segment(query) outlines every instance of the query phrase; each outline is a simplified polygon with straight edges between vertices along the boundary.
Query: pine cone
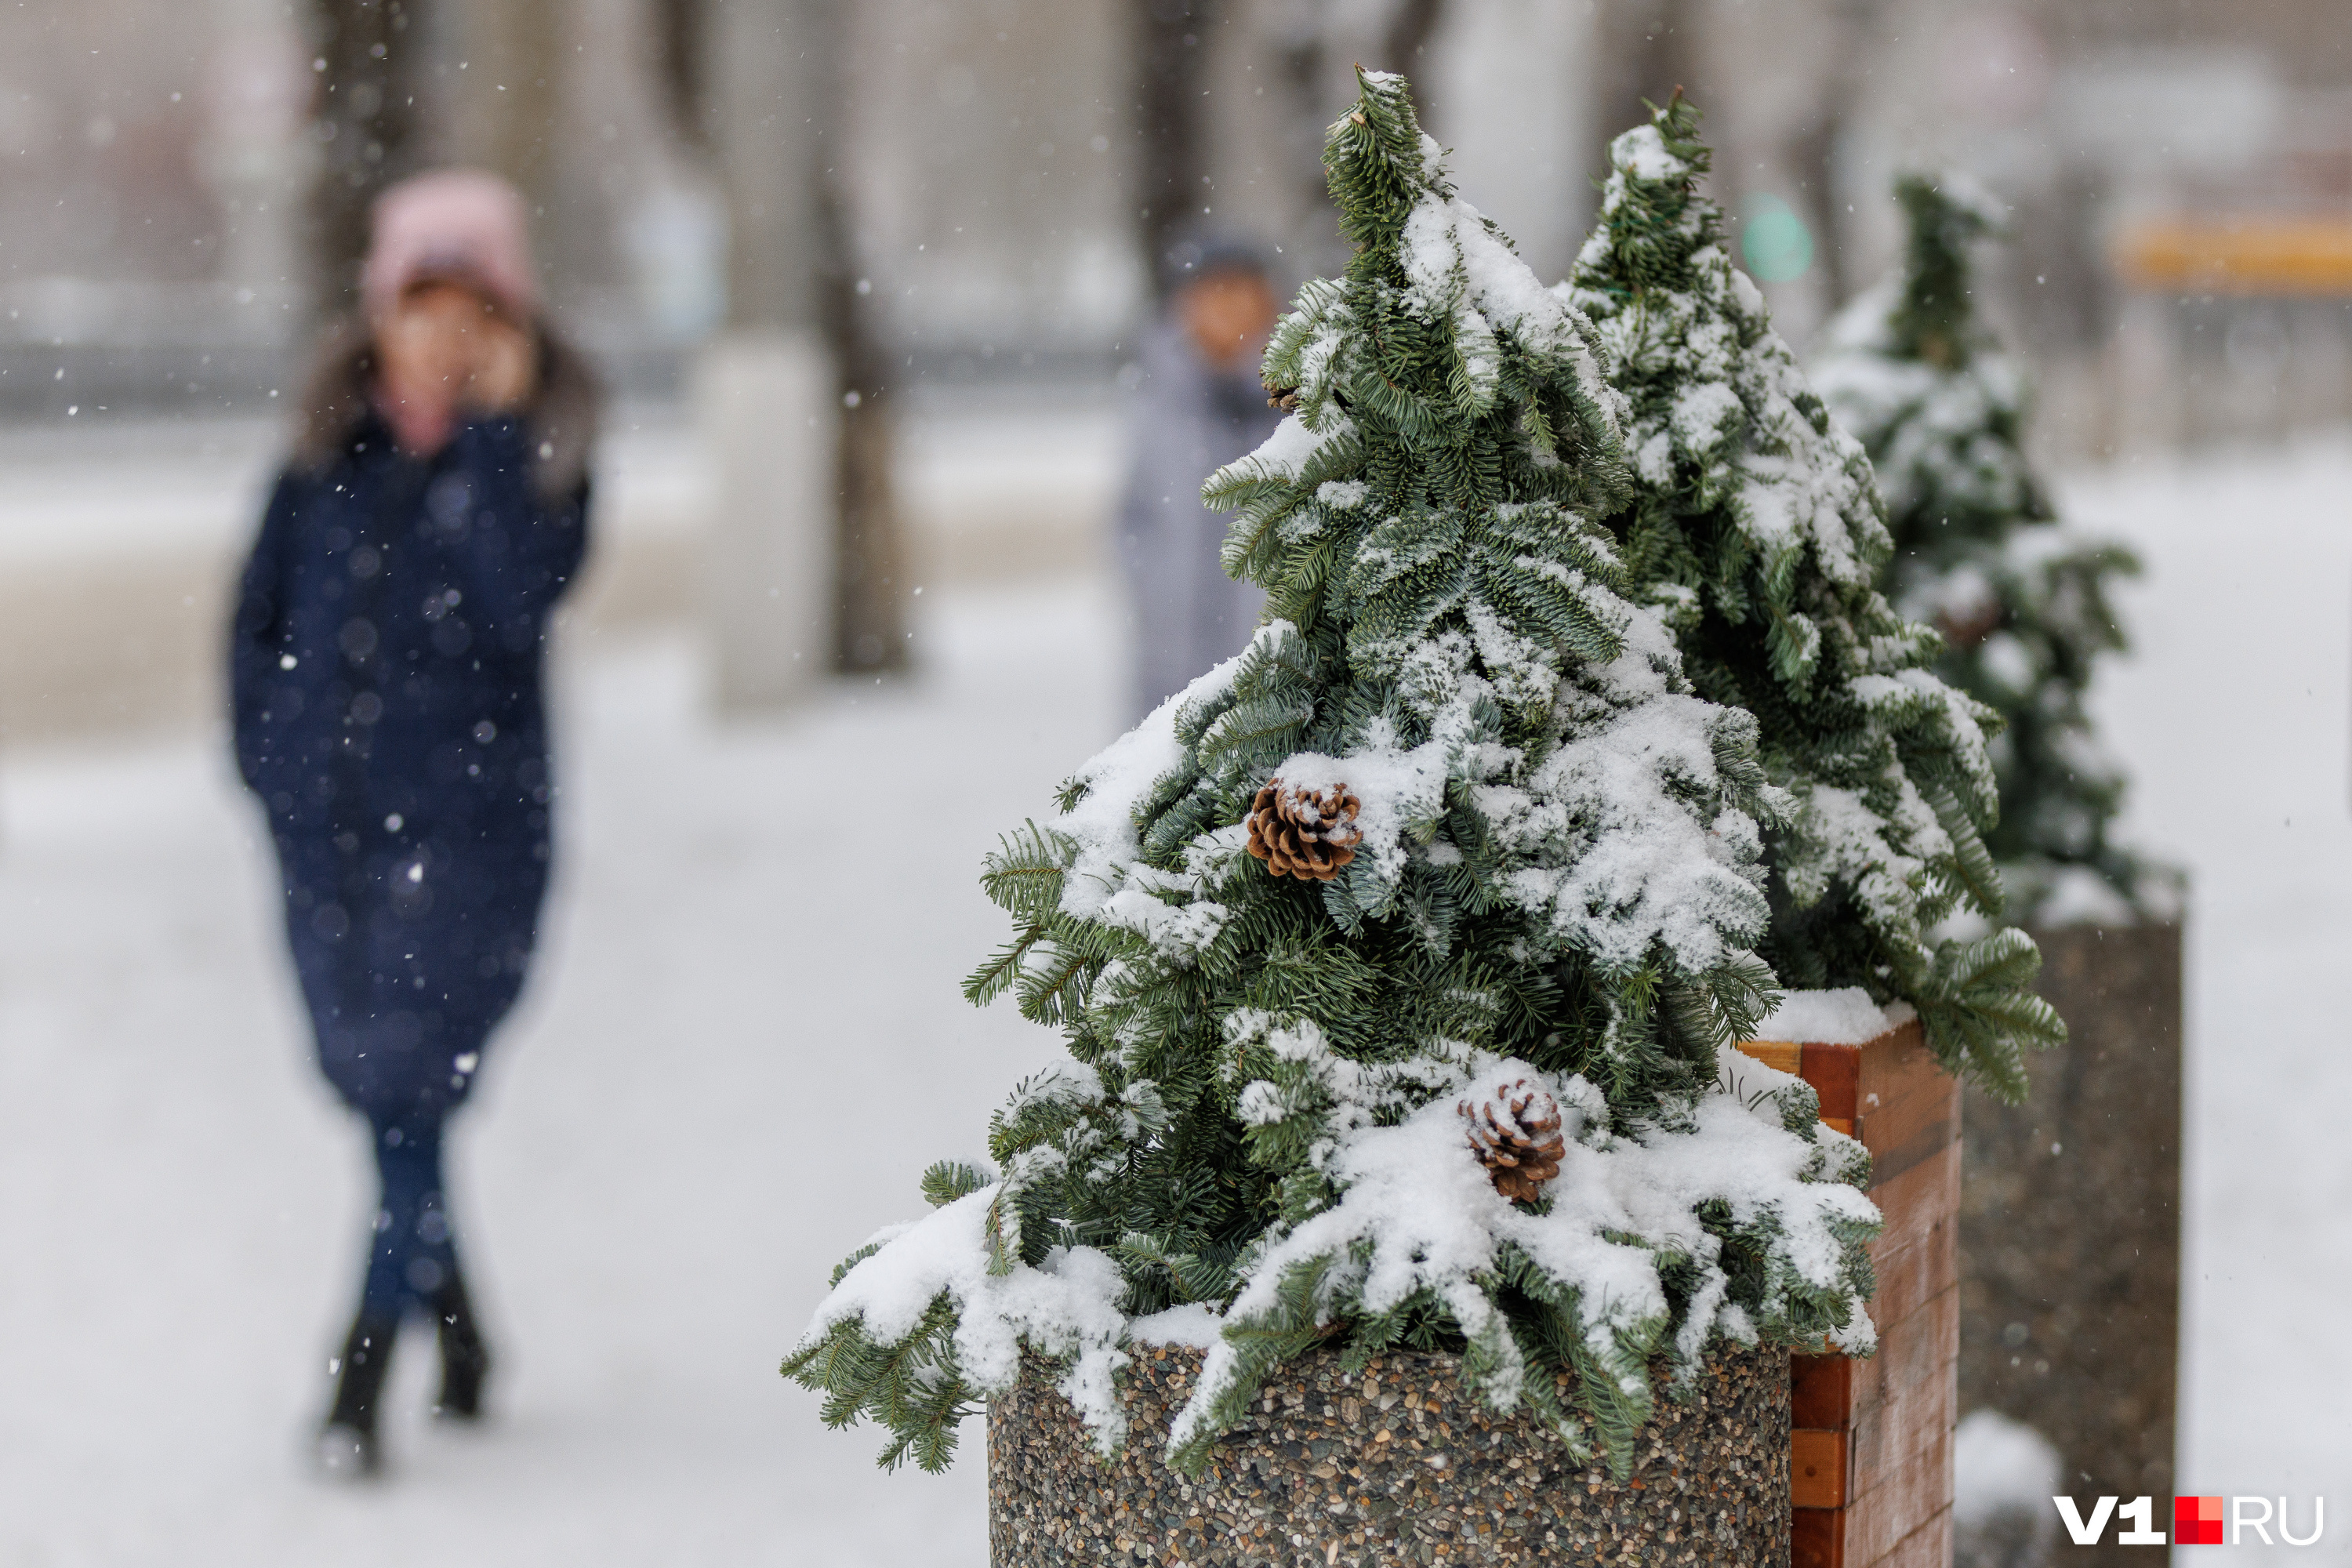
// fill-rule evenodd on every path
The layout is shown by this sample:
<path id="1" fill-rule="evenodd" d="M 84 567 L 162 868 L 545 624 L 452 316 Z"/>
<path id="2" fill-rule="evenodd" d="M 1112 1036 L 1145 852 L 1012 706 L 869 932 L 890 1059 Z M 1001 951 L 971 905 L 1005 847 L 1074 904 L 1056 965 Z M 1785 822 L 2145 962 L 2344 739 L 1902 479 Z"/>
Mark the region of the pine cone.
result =
<path id="1" fill-rule="evenodd" d="M 1534 1201 L 1540 1184 L 1557 1176 L 1565 1150 L 1559 1107 L 1553 1095 L 1536 1082 L 1521 1079 L 1499 1084 L 1482 1098 L 1459 1100 L 1456 1110 L 1469 1124 L 1468 1142 L 1501 1194 L 1515 1201 Z"/>
<path id="2" fill-rule="evenodd" d="M 1982 643 L 2003 621 L 2005 611 L 1999 600 L 1990 598 L 1958 613 L 1948 608 L 1937 611 L 1934 623 L 1955 651 L 1967 651 Z"/>
<path id="3" fill-rule="evenodd" d="M 1276 776 L 1258 791 L 1247 820 L 1249 853 L 1266 862 L 1271 874 L 1328 882 L 1352 860 L 1362 834 L 1353 824 L 1360 811 L 1359 798 L 1341 783 L 1322 791 L 1287 784 Z"/>

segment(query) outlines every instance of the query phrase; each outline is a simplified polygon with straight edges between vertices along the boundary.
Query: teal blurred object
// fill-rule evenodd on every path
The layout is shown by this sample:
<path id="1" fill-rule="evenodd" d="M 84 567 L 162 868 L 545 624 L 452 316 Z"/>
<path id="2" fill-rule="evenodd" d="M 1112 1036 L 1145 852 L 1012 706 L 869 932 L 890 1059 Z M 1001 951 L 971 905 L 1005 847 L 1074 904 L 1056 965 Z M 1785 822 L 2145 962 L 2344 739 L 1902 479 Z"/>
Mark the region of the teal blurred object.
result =
<path id="1" fill-rule="evenodd" d="M 1740 239 L 1742 258 L 1747 270 L 1759 281 L 1773 282 L 1790 281 L 1804 275 L 1813 260 L 1814 243 L 1807 225 L 1784 199 L 1768 193 L 1758 193 L 1748 199 Z"/>

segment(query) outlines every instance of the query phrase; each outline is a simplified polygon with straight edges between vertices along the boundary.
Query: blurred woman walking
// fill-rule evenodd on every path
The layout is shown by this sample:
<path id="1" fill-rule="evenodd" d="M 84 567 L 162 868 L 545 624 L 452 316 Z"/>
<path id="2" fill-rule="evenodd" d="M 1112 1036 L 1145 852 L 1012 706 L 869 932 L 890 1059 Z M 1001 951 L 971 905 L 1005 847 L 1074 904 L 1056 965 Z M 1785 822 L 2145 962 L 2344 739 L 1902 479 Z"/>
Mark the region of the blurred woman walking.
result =
<path id="1" fill-rule="evenodd" d="M 541 319 L 520 195 L 493 175 L 453 171 L 422 175 L 388 190 L 376 204 L 360 315 L 330 332 L 303 406 L 304 423 L 245 571 L 231 637 L 236 741 L 242 777 L 265 805 L 282 873 L 287 932 L 325 1078 L 369 1126 L 381 1184 L 358 1307 L 340 1359 L 318 1456 L 330 1474 L 375 1474 L 379 1398 L 403 1321 L 430 1316 L 442 1355 L 437 1415 L 477 1418 L 490 1363 L 460 1268 L 442 1168 L 443 1126 L 478 1079 L 487 1043 L 521 989 L 549 872 L 551 797 L 541 687 L 546 623 L 583 562 L 597 395 L 592 375 Z"/>

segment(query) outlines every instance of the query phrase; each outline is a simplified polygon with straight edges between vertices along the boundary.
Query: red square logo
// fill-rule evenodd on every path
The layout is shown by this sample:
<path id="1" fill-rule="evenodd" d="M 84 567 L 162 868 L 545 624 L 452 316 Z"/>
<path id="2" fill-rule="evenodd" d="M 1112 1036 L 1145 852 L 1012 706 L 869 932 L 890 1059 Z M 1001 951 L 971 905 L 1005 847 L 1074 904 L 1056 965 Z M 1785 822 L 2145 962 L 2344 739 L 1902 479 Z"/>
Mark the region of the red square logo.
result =
<path id="1" fill-rule="evenodd" d="M 2175 1497 L 2175 1544 L 2224 1544 L 2224 1499 L 2217 1496 L 2205 1497 Z"/>

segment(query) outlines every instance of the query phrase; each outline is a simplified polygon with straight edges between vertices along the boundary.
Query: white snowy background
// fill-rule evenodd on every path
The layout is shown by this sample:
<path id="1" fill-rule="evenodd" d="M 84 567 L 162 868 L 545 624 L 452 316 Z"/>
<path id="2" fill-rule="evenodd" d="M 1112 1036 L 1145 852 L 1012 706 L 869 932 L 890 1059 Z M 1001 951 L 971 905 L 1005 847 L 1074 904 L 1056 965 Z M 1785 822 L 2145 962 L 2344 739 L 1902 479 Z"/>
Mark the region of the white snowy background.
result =
<path id="1" fill-rule="evenodd" d="M 422 1420 L 431 1356 L 414 1340 L 396 1372 L 387 1483 L 343 1489 L 310 1480 L 300 1461 L 358 1271 L 365 1152 L 312 1071 L 276 931 L 269 869 L 217 741 L 0 751 L 0 1564 L 710 1565 L 977 1568 L 986 1561 L 981 1432 L 948 1478 L 877 1472 L 874 1433 L 828 1434 L 775 1369 L 837 1258 L 879 1225 L 917 1213 L 916 1173 L 935 1157 L 979 1153 L 987 1111 L 1055 1046 L 1005 1009 L 973 1012 L 956 983 L 1002 931 L 974 881 L 982 852 L 1119 727 L 1123 634 L 1109 584 L 1077 580 L 928 594 L 916 679 L 840 688 L 797 715 L 722 727 L 703 713 L 693 645 L 667 633 L 574 651 L 562 693 L 563 865 L 541 969 L 456 1138 L 459 1218 L 501 1356 L 485 1429 L 442 1433 Z M 2352 1510 L 2352 1037 L 2343 1004 L 2352 929 L 2352 446 L 2119 469 L 2063 487 L 2073 519 L 2137 545 L 2151 570 L 2126 599 L 2140 650 L 2098 693 L 2108 739 L 2133 772 L 2133 828 L 2191 868 L 2182 1491 L 2315 1494 Z M 2343 1560 L 2352 1519 L 2335 1519 L 2315 1560 Z"/>

